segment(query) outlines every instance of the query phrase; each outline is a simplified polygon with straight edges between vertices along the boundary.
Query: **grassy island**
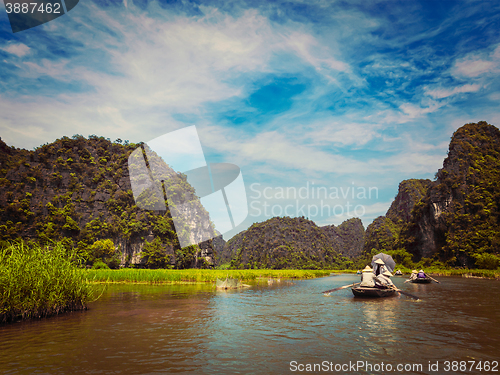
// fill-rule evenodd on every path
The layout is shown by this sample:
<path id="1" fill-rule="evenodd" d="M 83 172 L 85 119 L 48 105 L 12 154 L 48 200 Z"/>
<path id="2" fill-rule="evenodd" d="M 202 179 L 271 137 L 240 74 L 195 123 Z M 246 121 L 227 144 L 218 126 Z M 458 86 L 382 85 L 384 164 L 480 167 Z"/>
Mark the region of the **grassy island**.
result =
<path id="1" fill-rule="evenodd" d="M 78 261 L 74 253 L 70 253 L 60 244 L 44 247 L 34 243 L 27 244 L 22 242 L 16 242 L 0 248 L 0 323 L 33 318 L 40 318 L 68 311 L 86 309 L 86 304 L 93 296 L 93 287 L 87 280 L 85 275 L 78 268 Z"/>
<path id="2" fill-rule="evenodd" d="M 285 279 L 298 278 L 302 279 L 320 277 L 329 275 L 332 272 L 328 270 L 271 270 L 267 269 L 227 270 L 193 269 L 174 270 L 172 269 L 142 269 L 124 268 L 119 270 L 103 269 L 94 269 L 82 271 L 86 278 L 99 282 L 143 283 L 182 283 L 205 282 L 215 282 L 217 278 L 222 279 L 228 277 L 247 281 L 262 278 L 281 278 Z"/>

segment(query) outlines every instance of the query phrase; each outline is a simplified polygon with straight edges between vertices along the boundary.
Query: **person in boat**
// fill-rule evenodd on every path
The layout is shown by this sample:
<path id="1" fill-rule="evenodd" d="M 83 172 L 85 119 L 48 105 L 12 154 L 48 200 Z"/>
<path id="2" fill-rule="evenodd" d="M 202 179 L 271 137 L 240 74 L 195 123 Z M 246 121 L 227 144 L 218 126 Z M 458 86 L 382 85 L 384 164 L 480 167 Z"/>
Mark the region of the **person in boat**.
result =
<path id="1" fill-rule="evenodd" d="M 422 269 L 420 270 L 419 271 L 417 275 L 417 278 L 426 278 L 427 276 L 423 270 Z"/>
<path id="2" fill-rule="evenodd" d="M 405 281 L 405 283 L 408 282 L 410 282 L 416 279 L 417 277 L 418 272 L 416 270 L 412 270 L 412 271 L 408 280 Z"/>
<path id="3" fill-rule="evenodd" d="M 382 272 L 388 271 L 386 267 L 384 262 L 380 259 L 377 259 L 375 262 L 374 270 L 375 276 L 379 276 L 377 275 L 384 273 Z"/>
<path id="4" fill-rule="evenodd" d="M 402 271 L 398 269 L 395 274 L 396 275 L 402 275 Z"/>
<path id="5" fill-rule="evenodd" d="M 393 288 L 395 287 L 391 279 L 389 278 L 393 276 L 390 272 L 386 270 L 375 278 L 375 282 L 377 286 L 385 288 Z"/>
<path id="6" fill-rule="evenodd" d="M 360 287 L 375 287 L 375 274 L 373 273 L 373 269 L 368 265 L 362 270 Z"/>

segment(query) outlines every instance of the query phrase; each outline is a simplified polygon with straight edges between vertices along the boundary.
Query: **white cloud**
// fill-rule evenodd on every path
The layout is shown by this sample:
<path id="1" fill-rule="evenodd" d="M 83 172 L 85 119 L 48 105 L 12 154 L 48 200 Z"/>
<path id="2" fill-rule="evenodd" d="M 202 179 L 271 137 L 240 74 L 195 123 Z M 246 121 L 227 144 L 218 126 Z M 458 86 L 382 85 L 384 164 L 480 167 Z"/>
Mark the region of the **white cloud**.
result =
<path id="1" fill-rule="evenodd" d="M 455 76 L 476 77 L 483 75 L 494 73 L 498 73 L 500 66 L 500 45 L 492 53 L 479 56 L 477 52 L 470 54 L 456 62 L 452 71 Z"/>
<path id="2" fill-rule="evenodd" d="M 500 92 L 496 92 L 491 94 L 487 97 L 491 100 L 494 101 L 500 101 Z"/>
<path id="3" fill-rule="evenodd" d="M 235 159 L 237 165 L 244 165 L 261 162 L 272 165 L 278 170 L 285 168 L 299 170 L 306 175 L 319 172 L 340 173 L 360 173 L 371 168 L 365 163 L 341 155 L 323 151 L 313 146 L 300 143 L 300 139 L 289 138 L 280 131 L 261 132 L 253 136 L 240 133 L 237 138 L 233 138 L 226 129 L 215 126 L 201 128 L 200 132 L 202 143 L 215 150 L 231 154 Z"/>
<path id="4" fill-rule="evenodd" d="M 463 93 L 476 92 L 481 89 L 481 85 L 477 84 L 468 84 L 450 89 L 446 89 L 440 88 L 438 89 L 426 90 L 426 94 L 431 96 L 434 98 L 439 99 L 455 95 L 456 94 Z"/>
<path id="5" fill-rule="evenodd" d="M 292 32 L 287 38 L 287 45 L 306 61 L 313 66 L 320 72 L 326 69 L 331 69 L 343 72 L 349 72 L 350 68 L 347 63 L 340 61 L 333 57 L 331 51 L 322 46 L 320 46 L 317 40 L 311 35 L 298 32 Z"/>
<path id="6" fill-rule="evenodd" d="M 68 71 L 68 66 L 69 60 L 65 59 L 57 62 L 46 59 L 42 59 L 40 63 L 36 63 L 27 61 L 22 63 L 25 67 L 24 72 L 25 76 L 34 77 L 45 76 L 49 76 L 57 79 L 64 80 L 70 80 L 75 77 L 62 72 Z"/>
<path id="7" fill-rule="evenodd" d="M 414 139 L 410 135 L 390 140 L 390 154 L 387 155 L 388 149 L 381 139 L 379 146 L 382 151 L 378 154 L 375 150 L 370 153 L 371 157 L 359 160 L 344 154 L 336 153 L 330 149 L 323 151 L 314 144 L 310 144 L 308 139 L 294 136 L 292 131 L 285 134 L 280 131 L 271 131 L 250 135 L 241 130 L 228 129 L 212 125 L 202 127 L 199 131 L 202 144 L 219 153 L 226 155 L 227 161 L 243 167 L 255 168 L 262 178 L 264 174 L 271 178 L 278 176 L 290 180 L 285 174 L 293 171 L 303 178 L 322 179 L 327 173 L 330 179 L 341 175 L 343 179 L 348 176 L 357 177 L 366 182 L 383 185 L 387 182 L 379 183 L 391 176 L 403 175 L 410 176 L 434 173 L 442 166 L 442 161 L 445 156 L 448 142 L 441 142 L 436 145 L 425 143 Z"/>
<path id="8" fill-rule="evenodd" d="M 358 217 L 362 220 L 365 230 L 369 224 L 377 217 L 385 215 L 390 206 L 392 201 L 387 202 L 378 202 L 370 204 L 358 204 L 354 205 L 350 207 L 349 214 L 344 203 L 342 206 L 345 212 L 338 211 L 339 214 L 331 216 L 325 219 L 319 220 L 317 223 L 318 226 L 334 225 L 337 226 L 341 224 L 345 221 L 350 219 L 354 217 Z M 353 211 L 356 207 L 356 212 Z"/>
<path id="9" fill-rule="evenodd" d="M 19 57 L 23 57 L 29 53 L 30 52 L 30 48 L 26 45 L 22 43 L 17 43 L 19 44 L 12 44 L 5 46 L 7 47 L 0 48 L 1 49 L 11 54 L 15 55 Z"/>
<path id="10" fill-rule="evenodd" d="M 491 61 L 487 61 L 479 59 L 467 59 L 456 63 L 454 71 L 455 75 L 461 75 L 469 77 L 475 77 L 485 73 L 490 73 L 495 70 L 496 64 Z"/>
<path id="11" fill-rule="evenodd" d="M 435 111 L 436 110 L 440 107 L 438 103 L 433 103 L 431 106 L 423 108 L 423 107 L 409 103 L 404 103 L 399 107 L 406 116 L 407 121 Z"/>
<path id="12" fill-rule="evenodd" d="M 178 113 L 201 117 L 207 104 L 219 102 L 246 94 L 242 90 L 244 83 L 253 79 L 254 75 L 269 72 L 281 72 L 282 67 L 273 60 L 277 52 L 296 56 L 326 74 L 332 71 L 348 70 L 348 66 L 333 57 L 333 51 L 320 45 L 314 36 L 292 25 L 275 25 L 254 10 L 246 10 L 239 18 L 224 14 L 213 8 L 202 7 L 206 14 L 201 17 L 189 17 L 173 16 L 155 3 L 151 3 L 145 13 L 129 3 L 127 8 L 107 12 L 88 2 L 79 6 L 79 11 L 72 20 L 79 26 L 69 29 L 53 22 L 51 33 L 84 43 L 82 56 L 75 60 L 33 60 L 15 64 L 20 70 L 19 77 L 31 80 L 43 76 L 52 78 L 56 81 L 71 82 L 90 90 L 79 94 L 69 92 L 46 98 L 33 92 L 26 101 L 11 101 L 2 112 L 1 118 L 9 118 L 9 124 L 4 124 L 0 129 L 9 127 L 9 141 L 19 147 L 33 147 L 67 133 L 67 125 L 71 120 L 72 132 L 97 133 L 112 137 L 128 138 L 132 141 L 147 140 L 185 125 L 172 120 L 172 115 Z M 40 128 L 47 137 L 38 141 L 16 135 L 15 127 L 26 123 Z M 18 44 L 9 46 L 4 49 L 21 56 L 31 51 L 26 45 Z M 39 116 L 34 113 L 45 113 L 45 107 L 58 115 Z M 78 16 L 86 13 L 92 14 L 92 23 Z M 295 62 L 286 69 L 304 69 Z"/>
<path id="13" fill-rule="evenodd" d="M 377 124 L 366 123 L 342 122 L 326 122 L 314 124 L 304 137 L 311 140 L 313 145 L 326 145 L 324 144 L 358 147 L 362 146 L 371 141 L 372 139 L 380 137 L 378 130 L 380 130 L 381 126 Z"/>

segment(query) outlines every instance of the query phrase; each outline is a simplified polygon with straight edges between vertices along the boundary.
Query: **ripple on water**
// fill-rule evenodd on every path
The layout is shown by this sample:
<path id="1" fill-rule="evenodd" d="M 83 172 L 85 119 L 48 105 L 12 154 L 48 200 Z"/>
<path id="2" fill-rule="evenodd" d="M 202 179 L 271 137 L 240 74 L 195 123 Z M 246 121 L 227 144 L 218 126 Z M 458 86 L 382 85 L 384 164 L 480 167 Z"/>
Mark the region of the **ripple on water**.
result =
<path id="1" fill-rule="evenodd" d="M 49 373 L 54 374 L 107 374 L 111 373 L 144 374 L 157 372 L 212 373 L 222 374 L 251 373 L 281 374 L 289 371 L 290 360 L 305 363 L 335 362 L 365 360 L 374 363 L 425 363 L 438 360 L 455 359 L 498 360 L 500 329 L 498 309 L 500 290 L 496 281 L 440 277 L 441 284 L 418 285 L 404 284 L 402 279 L 396 279 L 396 286 L 422 297 L 421 303 L 403 296 L 377 300 L 355 299 L 349 289 L 338 291 L 325 298 L 320 292 L 357 281 L 358 277 L 349 274 L 312 280 L 297 281 L 293 284 L 254 285 L 248 289 L 218 293 L 212 287 L 200 288 L 161 286 L 111 286 L 99 302 L 92 304 L 89 311 L 68 314 L 40 321 L 26 322 L 0 327 L 0 368 L 7 374 Z"/>

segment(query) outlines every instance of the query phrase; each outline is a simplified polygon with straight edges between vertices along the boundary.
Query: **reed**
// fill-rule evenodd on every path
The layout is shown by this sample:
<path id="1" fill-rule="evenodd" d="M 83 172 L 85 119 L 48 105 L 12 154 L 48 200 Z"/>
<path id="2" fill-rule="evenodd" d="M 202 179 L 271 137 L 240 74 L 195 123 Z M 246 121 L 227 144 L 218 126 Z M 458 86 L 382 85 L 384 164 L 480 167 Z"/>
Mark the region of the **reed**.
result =
<path id="1" fill-rule="evenodd" d="M 3 247 L 0 251 L 0 323 L 24 319 L 44 317 L 68 311 L 85 309 L 88 301 L 93 298 L 94 288 L 87 280 L 85 275 L 77 267 L 77 260 L 74 253 L 68 253 L 62 245 L 57 243 L 49 247 L 43 247 L 35 243 L 28 244 L 21 242 L 16 242 Z"/>
<path id="2" fill-rule="evenodd" d="M 164 269 L 132 269 L 124 268 L 119 270 L 103 269 L 94 269 L 82 271 L 86 278 L 90 279 L 96 282 L 148 283 L 181 283 L 204 282 L 214 282 L 218 279 L 225 279 L 226 277 L 249 281 L 261 278 L 281 278 L 285 279 L 296 278 L 302 279 L 320 277 L 329 275 L 332 272 L 328 270 L 217 270 L 195 269 L 176 270 Z"/>
<path id="3" fill-rule="evenodd" d="M 477 269 L 433 269 L 431 268 L 425 271 L 433 276 L 460 276 L 468 278 L 477 278 L 496 279 L 500 279 L 500 269 L 495 270 Z"/>

